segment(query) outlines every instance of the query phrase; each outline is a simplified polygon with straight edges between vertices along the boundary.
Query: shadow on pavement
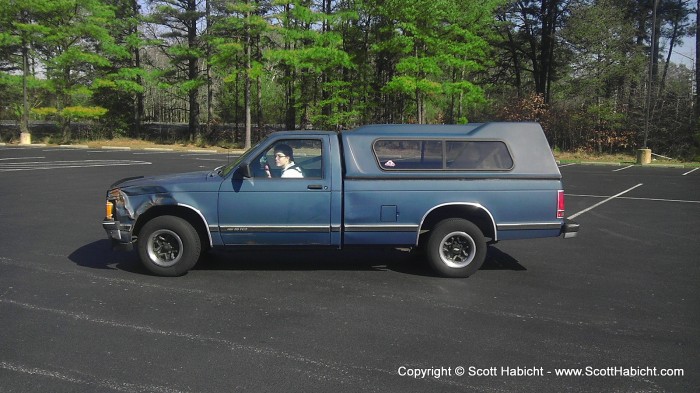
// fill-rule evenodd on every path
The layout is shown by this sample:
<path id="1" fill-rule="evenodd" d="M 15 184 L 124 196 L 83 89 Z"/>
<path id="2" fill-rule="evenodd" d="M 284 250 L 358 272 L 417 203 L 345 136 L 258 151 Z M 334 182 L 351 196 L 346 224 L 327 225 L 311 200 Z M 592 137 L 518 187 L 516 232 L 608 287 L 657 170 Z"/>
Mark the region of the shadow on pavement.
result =
<path id="1" fill-rule="evenodd" d="M 194 269 L 202 271 L 214 270 L 249 271 L 384 271 L 388 270 L 406 274 L 430 277 L 437 277 L 419 253 L 401 249 L 375 248 L 351 248 L 340 251 L 333 249 L 314 249 L 214 250 L 204 254 Z M 106 238 L 81 247 L 70 254 L 69 259 L 80 266 L 96 269 L 111 270 L 120 270 L 140 274 L 150 274 L 141 264 L 136 252 L 112 251 L 111 242 Z M 527 270 L 516 259 L 494 247 L 489 247 L 486 259 L 480 270 L 505 270 L 522 271 Z"/>
<path id="2" fill-rule="evenodd" d="M 135 251 L 128 252 L 112 251 L 112 245 L 110 240 L 106 239 L 102 239 L 81 247 L 71 253 L 68 257 L 70 260 L 80 266 L 96 269 L 111 270 L 120 270 L 142 274 L 147 273 L 147 271 L 141 264 Z"/>

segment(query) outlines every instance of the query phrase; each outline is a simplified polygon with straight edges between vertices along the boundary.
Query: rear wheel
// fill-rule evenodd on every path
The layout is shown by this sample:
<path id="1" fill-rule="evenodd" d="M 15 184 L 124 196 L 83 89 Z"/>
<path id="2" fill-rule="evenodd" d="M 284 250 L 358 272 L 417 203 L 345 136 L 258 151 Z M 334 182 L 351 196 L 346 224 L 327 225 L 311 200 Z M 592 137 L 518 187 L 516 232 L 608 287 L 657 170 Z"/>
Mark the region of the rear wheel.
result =
<path id="1" fill-rule="evenodd" d="M 440 221 L 430 233 L 426 246 L 426 256 L 432 268 L 439 274 L 446 277 L 467 277 L 476 272 L 484 262 L 486 256 L 487 246 L 485 238 L 480 229 L 473 223 L 463 219 L 451 218 Z"/>
<path id="2" fill-rule="evenodd" d="M 179 276 L 184 274 L 196 265 L 201 253 L 201 242 L 197 232 L 191 224 L 182 218 L 173 216 L 159 216 L 146 223 L 140 232 L 138 242 L 138 249 L 140 258 L 145 267 L 155 274 L 163 276 Z"/>

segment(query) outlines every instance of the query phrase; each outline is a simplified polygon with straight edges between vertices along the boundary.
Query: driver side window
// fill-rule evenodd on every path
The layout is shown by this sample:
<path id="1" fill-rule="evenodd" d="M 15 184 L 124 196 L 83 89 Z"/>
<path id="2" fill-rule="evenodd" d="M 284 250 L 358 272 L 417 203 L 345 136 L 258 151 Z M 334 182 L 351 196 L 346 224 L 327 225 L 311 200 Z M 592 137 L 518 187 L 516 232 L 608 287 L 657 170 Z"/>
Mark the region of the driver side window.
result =
<path id="1" fill-rule="evenodd" d="M 323 177 L 323 170 L 322 141 L 317 139 L 287 139 L 277 141 L 261 154 L 253 161 L 253 177 L 257 179 L 319 179 Z"/>

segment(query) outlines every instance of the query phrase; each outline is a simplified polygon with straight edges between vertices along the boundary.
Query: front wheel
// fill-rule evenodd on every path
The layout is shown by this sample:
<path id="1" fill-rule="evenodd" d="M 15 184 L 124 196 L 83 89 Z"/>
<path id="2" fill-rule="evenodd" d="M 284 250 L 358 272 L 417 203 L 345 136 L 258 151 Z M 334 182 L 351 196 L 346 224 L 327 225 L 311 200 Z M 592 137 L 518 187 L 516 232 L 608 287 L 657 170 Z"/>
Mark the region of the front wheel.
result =
<path id="1" fill-rule="evenodd" d="M 182 218 L 173 216 L 159 216 L 146 223 L 140 232 L 138 242 L 138 250 L 140 258 L 146 268 L 157 275 L 166 276 L 179 276 L 184 274 L 192 268 L 198 261 L 201 251 L 201 242 L 197 232 L 191 224 Z"/>
<path id="2" fill-rule="evenodd" d="M 486 256 L 487 246 L 485 238 L 480 229 L 471 222 L 463 219 L 453 218 L 440 221 L 430 233 L 426 246 L 427 259 L 434 270 L 439 274 L 446 277 L 467 277 L 476 272 L 484 262 Z"/>

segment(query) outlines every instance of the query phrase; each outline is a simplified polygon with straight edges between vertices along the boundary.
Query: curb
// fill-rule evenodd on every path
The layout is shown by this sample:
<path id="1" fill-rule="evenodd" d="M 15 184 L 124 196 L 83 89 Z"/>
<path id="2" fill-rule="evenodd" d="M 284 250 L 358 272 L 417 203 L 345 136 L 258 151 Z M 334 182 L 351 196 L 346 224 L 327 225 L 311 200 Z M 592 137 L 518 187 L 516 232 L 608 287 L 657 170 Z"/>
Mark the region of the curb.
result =
<path id="1" fill-rule="evenodd" d="M 87 145 L 60 145 L 57 147 L 61 148 L 65 148 L 82 149 L 87 149 L 90 147 Z"/>
<path id="2" fill-rule="evenodd" d="M 106 150 L 122 150 L 127 151 L 132 149 L 129 147 L 110 146 L 109 146 L 101 146 L 101 149 Z"/>
<path id="3" fill-rule="evenodd" d="M 593 162 L 587 161 L 589 162 L 583 161 L 585 162 L 580 162 L 581 165 L 599 165 L 616 166 L 629 165 L 631 164 L 627 164 L 618 162 Z"/>
<path id="4" fill-rule="evenodd" d="M 645 164 L 640 166 L 644 167 L 648 167 L 665 168 L 688 168 L 691 166 L 686 166 L 683 164 Z"/>
<path id="5" fill-rule="evenodd" d="M 174 151 L 174 149 L 168 148 L 150 148 L 146 147 L 148 148 L 143 148 L 144 151 L 163 152 L 170 152 Z"/>

